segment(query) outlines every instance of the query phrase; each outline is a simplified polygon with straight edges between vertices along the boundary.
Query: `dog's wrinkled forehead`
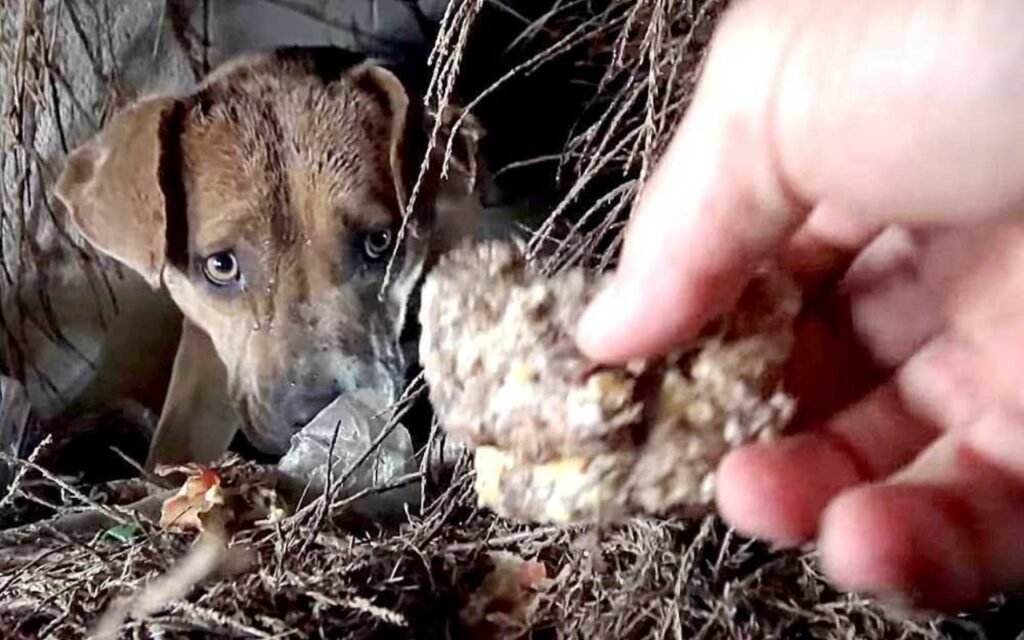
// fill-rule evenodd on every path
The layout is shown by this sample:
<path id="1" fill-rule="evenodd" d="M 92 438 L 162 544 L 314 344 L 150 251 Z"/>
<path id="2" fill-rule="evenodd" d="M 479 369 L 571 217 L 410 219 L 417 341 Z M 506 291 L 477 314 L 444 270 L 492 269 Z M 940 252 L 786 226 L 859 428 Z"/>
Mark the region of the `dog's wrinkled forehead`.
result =
<path id="1" fill-rule="evenodd" d="M 380 90 L 340 64 L 317 66 L 314 61 L 265 56 L 241 61 L 213 75 L 187 103 L 181 137 L 182 175 L 188 199 L 189 226 L 196 248 L 210 250 L 237 234 L 265 234 L 275 243 L 323 238 L 336 234 L 338 224 L 359 227 L 385 224 L 399 212 L 399 196 L 390 160 L 394 118 L 386 96 L 380 95 Z"/>

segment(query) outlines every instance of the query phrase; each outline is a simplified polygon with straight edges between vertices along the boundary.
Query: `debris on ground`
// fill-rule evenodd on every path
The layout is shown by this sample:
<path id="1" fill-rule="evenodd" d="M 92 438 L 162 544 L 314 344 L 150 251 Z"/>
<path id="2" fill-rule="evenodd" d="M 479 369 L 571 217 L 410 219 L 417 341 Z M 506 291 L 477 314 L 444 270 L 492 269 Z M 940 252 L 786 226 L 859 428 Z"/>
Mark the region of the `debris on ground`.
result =
<path id="1" fill-rule="evenodd" d="M 246 461 L 233 454 L 226 454 L 211 466 L 198 464 L 158 465 L 155 472 L 158 477 L 184 476 L 183 482 L 174 494 L 163 500 L 158 525 L 165 530 L 181 532 L 203 532 L 212 527 L 222 529 L 229 526 L 236 529 L 263 522 L 278 522 L 289 514 L 287 502 L 277 492 L 277 479 L 270 468 Z"/>
<path id="2" fill-rule="evenodd" d="M 459 614 L 460 619 L 466 626 L 470 633 L 477 637 L 501 637 L 524 634 L 530 629 L 539 603 L 540 595 L 552 582 L 543 563 L 525 559 L 513 553 L 505 551 L 495 551 L 484 554 L 491 567 L 476 590 L 471 593 Z"/>
<path id="3" fill-rule="evenodd" d="M 176 494 L 165 500 L 162 505 L 159 526 L 168 530 L 184 532 L 190 531 L 201 532 L 207 528 L 203 522 L 207 519 L 214 519 L 224 523 L 225 517 L 222 512 L 225 504 L 225 499 L 220 477 L 214 470 L 197 464 L 157 467 L 156 474 L 164 476 L 174 473 L 187 473 L 186 480 Z"/>

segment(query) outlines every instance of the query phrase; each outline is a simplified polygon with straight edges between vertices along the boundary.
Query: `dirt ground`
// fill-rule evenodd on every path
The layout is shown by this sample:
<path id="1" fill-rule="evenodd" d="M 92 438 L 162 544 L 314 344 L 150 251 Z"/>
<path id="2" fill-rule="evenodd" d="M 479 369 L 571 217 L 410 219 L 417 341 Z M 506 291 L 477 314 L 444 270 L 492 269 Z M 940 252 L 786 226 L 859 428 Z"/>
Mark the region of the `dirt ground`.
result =
<path id="1" fill-rule="evenodd" d="M 857 596 L 837 593 L 820 577 L 813 554 L 775 551 L 736 535 L 713 516 L 689 521 L 636 520 L 601 532 L 584 528 L 518 526 L 475 509 L 471 474 L 461 470 L 423 512 L 396 528 L 355 528 L 308 515 L 238 533 L 215 572 L 195 587 L 175 569 L 181 557 L 196 549 L 193 535 L 164 532 L 143 522 L 132 539 L 120 540 L 107 533 L 85 537 L 38 525 L 0 535 L 0 621 L 9 637 L 78 638 L 92 632 L 114 603 L 132 611 L 118 637 L 378 637 L 885 638 L 1011 638 L 1021 630 L 1019 603 L 996 601 L 983 610 L 959 618 L 909 617 Z M 28 480 L 24 493 L 66 515 L 73 506 L 137 498 L 141 487 L 93 486 L 77 496 L 44 480 Z M 514 573 L 524 560 L 538 574 L 521 591 L 494 585 L 511 560 Z M 148 610 L 142 587 L 157 583 L 170 571 L 182 581 L 184 593 L 167 592 Z M 17 498 L 13 507 L 29 510 L 26 498 Z"/>

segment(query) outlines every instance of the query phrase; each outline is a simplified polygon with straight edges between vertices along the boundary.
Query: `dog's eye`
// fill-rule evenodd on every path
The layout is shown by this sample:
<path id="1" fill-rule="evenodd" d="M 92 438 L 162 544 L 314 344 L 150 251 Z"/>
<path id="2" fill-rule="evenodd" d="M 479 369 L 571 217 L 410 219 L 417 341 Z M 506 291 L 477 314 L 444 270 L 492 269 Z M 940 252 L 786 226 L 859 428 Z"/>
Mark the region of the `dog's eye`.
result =
<path id="1" fill-rule="evenodd" d="M 380 259 L 391 247 L 393 239 L 392 231 L 388 229 L 383 229 L 372 231 L 366 234 L 363 241 L 363 250 L 367 258 L 374 260 Z"/>
<path id="2" fill-rule="evenodd" d="M 230 284 L 238 280 L 240 276 L 240 271 L 237 260 L 232 251 L 228 250 L 219 252 L 206 257 L 203 264 L 203 271 L 206 278 L 215 285 L 222 286 Z"/>

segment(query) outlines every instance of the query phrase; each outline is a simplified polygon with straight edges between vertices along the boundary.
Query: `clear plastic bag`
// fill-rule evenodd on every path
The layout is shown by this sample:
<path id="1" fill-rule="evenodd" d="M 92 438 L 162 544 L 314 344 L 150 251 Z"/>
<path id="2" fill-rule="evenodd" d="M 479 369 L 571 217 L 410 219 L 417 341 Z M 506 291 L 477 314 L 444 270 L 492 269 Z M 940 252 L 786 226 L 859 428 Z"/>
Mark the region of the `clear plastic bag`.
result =
<path id="1" fill-rule="evenodd" d="M 332 458 L 331 470 L 332 488 L 337 487 L 337 498 L 344 499 L 364 490 L 387 486 L 391 481 L 417 470 L 413 446 L 408 430 L 402 424 L 395 424 L 370 454 L 366 453 L 388 425 L 390 414 L 387 401 L 382 395 L 369 391 L 359 391 L 341 396 L 325 408 L 301 430 L 292 437 L 290 449 L 277 465 L 285 487 L 293 500 L 301 498 L 303 503 L 323 494 L 328 484 L 328 459 Z M 410 482 L 400 487 L 385 491 L 372 491 L 349 506 L 356 514 L 374 518 L 403 515 L 405 505 L 419 499 L 419 482 Z M 334 440 L 333 457 L 330 449 Z"/>

